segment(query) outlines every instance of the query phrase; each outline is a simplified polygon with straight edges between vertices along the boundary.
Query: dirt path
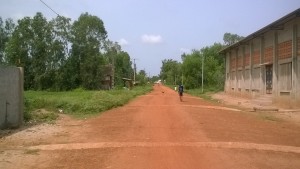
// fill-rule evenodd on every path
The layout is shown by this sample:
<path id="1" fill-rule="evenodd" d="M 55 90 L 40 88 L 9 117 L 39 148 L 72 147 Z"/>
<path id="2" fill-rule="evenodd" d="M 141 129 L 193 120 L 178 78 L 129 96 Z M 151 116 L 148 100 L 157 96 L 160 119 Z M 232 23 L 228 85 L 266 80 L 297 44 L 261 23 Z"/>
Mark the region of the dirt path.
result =
<path id="1" fill-rule="evenodd" d="M 234 168 L 283 168 L 296 169 L 300 168 L 300 126 L 289 122 L 251 114 L 234 109 L 222 107 L 192 96 L 184 95 L 184 102 L 180 102 L 176 92 L 163 86 L 155 86 L 154 91 L 144 96 L 139 97 L 125 106 L 105 112 L 101 116 L 87 120 L 76 120 L 64 117 L 55 125 L 39 126 L 21 131 L 13 134 L 0 140 L 0 168 L 85 168 L 140 169 L 163 169 Z"/>

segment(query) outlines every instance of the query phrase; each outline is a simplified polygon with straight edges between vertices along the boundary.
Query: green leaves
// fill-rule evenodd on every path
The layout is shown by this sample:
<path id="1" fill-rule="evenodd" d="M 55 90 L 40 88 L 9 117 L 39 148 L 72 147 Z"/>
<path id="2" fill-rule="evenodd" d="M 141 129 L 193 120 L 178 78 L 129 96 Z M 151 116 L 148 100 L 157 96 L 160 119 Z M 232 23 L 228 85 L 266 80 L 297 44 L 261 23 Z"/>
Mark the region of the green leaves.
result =
<path id="1" fill-rule="evenodd" d="M 72 72 L 68 72 L 68 74 L 72 74 L 77 73 L 77 79 L 74 79 L 78 86 L 80 85 L 87 89 L 101 89 L 101 82 L 105 76 L 100 72 L 102 72 L 102 68 L 105 64 L 101 51 L 104 47 L 104 45 L 107 35 L 107 33 L 104 27 L 102 20 L 96 16 L 88 15 L 90 14 L 86 13 L 81 15 L 77 21 L 75 21 L 72 27 L 72 53 L 69 59 L 74 61 L 70 62 L 73 70 Z"/>
<path id="2" fill-rule="evenodd" d="M 5 24 L 1 17 L 0 18 L 0 64 L 6 64 L 7 62 L 7 58 L 5 58 L 5 49 L 7 45 L 7 43 L 11 37 L 13 32 L 15 28 L 15 25 L 12 19 L 10 18 L 9 18 L 5 20 Z"/>
<path id="3" fill-rule="evenodd" d="M 161 70 L 160 77 L 169 85 L 173 84 L 176 85 L 180 84 L 183 80 L 183 84 L 186 89 L 192 89 L 201 87 L 202 79 L 203 77 L 204 84 L 206 86 L 213 86 L 217 88 L 222 88 L 224 81 L 224 63 L 222 57 L 220 57 L 218 52 L 222 49 L 222 45 L 218 43 L 213 44 L 215 45 L 205 47 L 200 50 L 192 50 L 192 52 L 188 54 L 184 53 L 181 57 L 182 59 L 182 63 L 176 61 L 171 59 L 166 60 L 166 59 L 162 61 L 162 65 Z M 203 76 L 202 78 L 202 60 L 204 63 Z"/>
<path id="4" fill-rule="evenodd" d="M 162 65 L 160 75 L 163 81 L 164 79 L 168 85 L 172 84 L 176 85 L 181 82 L 181 74 L 182 76 L 181 67 L 181 63 L 180 63 L 177 61 L 170 59 L 166 59 L 162 61 Z"/>
<path id="5" fill-rule="evenodd" d="M 223 38 L 225 45 L 231 45 L 243 39 L 245 37 L 241 36 L 237 35 L 238 34 L 225 33 L 223 37 Z"/>
<path id="6" fill-rule="evenodd" d="M 111 70 L 113 64 L 117 64 L 114 67 L 116 74 L 118 84 L 122 84 L 121 77 L 131 78 L 132 72 L 130 57 L 127 53 L 122 51 L 121 46 L 114 42 L 107 40 L 107 32 L 101 19 L 96 16 L 91 15 L 87 13 L 83 13 L 78 19 L 72 23 L 70 18 L 59 16 L 49 21 L 44 17 L 42 13 L 38 12 L 33 18 L 25 17 L 19 20 L 16 27 L 12 19 L 6 19 L 5 24 L 0 17 L 0 64 L 6 64 L 24 67 L 24 86 L 26 90 L 30 89 L 37 90 L 53 90 L 57 91 L 75 89 L 73 88 L 83 87 L 87 89 L 100 89 L 107 72 L 111 75 L 112 70 L 107 71 L 108 66 Z M 109 41 L 111 45 L 107 45 Z"/>

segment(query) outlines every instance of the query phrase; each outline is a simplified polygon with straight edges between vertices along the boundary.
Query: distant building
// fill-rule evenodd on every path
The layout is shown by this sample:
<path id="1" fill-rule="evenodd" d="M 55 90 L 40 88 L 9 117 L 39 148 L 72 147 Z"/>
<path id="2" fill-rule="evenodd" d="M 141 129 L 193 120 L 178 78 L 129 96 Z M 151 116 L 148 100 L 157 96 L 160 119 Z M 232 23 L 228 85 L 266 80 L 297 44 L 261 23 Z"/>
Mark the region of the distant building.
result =
<path id="1" fill-rule="evenodd" d="M 298 9 L 287 15 L 259 30 L 251 34 L 240 41 L 223 49 L 220 53 L 224 55 L 226 62 L 226 71 L 225 92 L 242 97 L 250 97 L 252 98 L 268 96 L 274 103 L 288 106 L 289 107 L 300 107 L 300 9 Z"/>

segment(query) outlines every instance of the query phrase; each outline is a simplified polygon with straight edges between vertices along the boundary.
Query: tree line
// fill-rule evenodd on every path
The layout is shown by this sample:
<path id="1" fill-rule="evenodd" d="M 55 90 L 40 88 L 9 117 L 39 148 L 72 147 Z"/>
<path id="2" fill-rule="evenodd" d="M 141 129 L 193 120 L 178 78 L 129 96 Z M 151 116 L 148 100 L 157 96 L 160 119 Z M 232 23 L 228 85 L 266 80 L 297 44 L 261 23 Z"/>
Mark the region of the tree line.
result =
<path id="1" fill-rule="evenodd" d="M 24 86 L 25 90 L 54 90 L 56 91 L 69 90 L 80 87 L 93 90 L 100 89 L 103 81 L 109 68 L 112 67 L 114 73 L 115 85 L 123 85 L 122 78 L 132 78 L 133 74 L 131 59 L 128 53 L 122 50 L 121 46 L 116 42 L 110 41 L 107 37 L 107 32 L 103 22 L 99 17 L 84 13 L 80 15 L 78 19 L 72 22 L 70 18 L 59 16 L 49 21 L 44 17 L 42 13 L 38 12 L 34 17 L 26 17 L 19 19 L 16 24 L 11 18 L 4 20 L 0 17 L 0 65 L 12 65 L 24 68 Z"/>
<path id="2" fill-rule="evenodd" d="M 227 46 L 237 42 L 243 38 L 243 37 L 236 34 L 226 33 L 223 35 L 224 44 L 218 43 L 214 43 L 213 45 L 204 47 L 200 49 L 194 49 L 189 53 L 183 53 L 181 56 L 181 62 L 171 59 L 165 59 L 162 61 L 162 65 L 160 73 L 160 77 L 166 84 L 171 85 L 175 85 L 182 84 L 188 89 L 192 89 L 201 87 L 202 83 L 202 78 L 204 86 L 214 89 L 218 90 L 222 89 L 224 85 L 225 71 L 225 63 L 224 58 L 219 55 L 219 51 L 223 48 Z M 203 63 L 203 70 L 202 69 L 202 61 Z M 202 70 L 204 75 L 202 77 Z"/>

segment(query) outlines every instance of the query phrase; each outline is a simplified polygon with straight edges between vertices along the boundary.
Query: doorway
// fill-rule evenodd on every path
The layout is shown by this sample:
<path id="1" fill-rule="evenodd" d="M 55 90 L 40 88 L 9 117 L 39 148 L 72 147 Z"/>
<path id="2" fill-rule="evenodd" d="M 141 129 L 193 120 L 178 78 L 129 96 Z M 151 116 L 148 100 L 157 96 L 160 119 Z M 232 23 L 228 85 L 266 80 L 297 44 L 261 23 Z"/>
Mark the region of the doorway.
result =
<path id="1" fill-rule="evenodd" d="M 266 94 L 272 94 L 272 84 L 273 70 L 273 66 L 272 64 L 270 65 L 266 65 Z"/>

